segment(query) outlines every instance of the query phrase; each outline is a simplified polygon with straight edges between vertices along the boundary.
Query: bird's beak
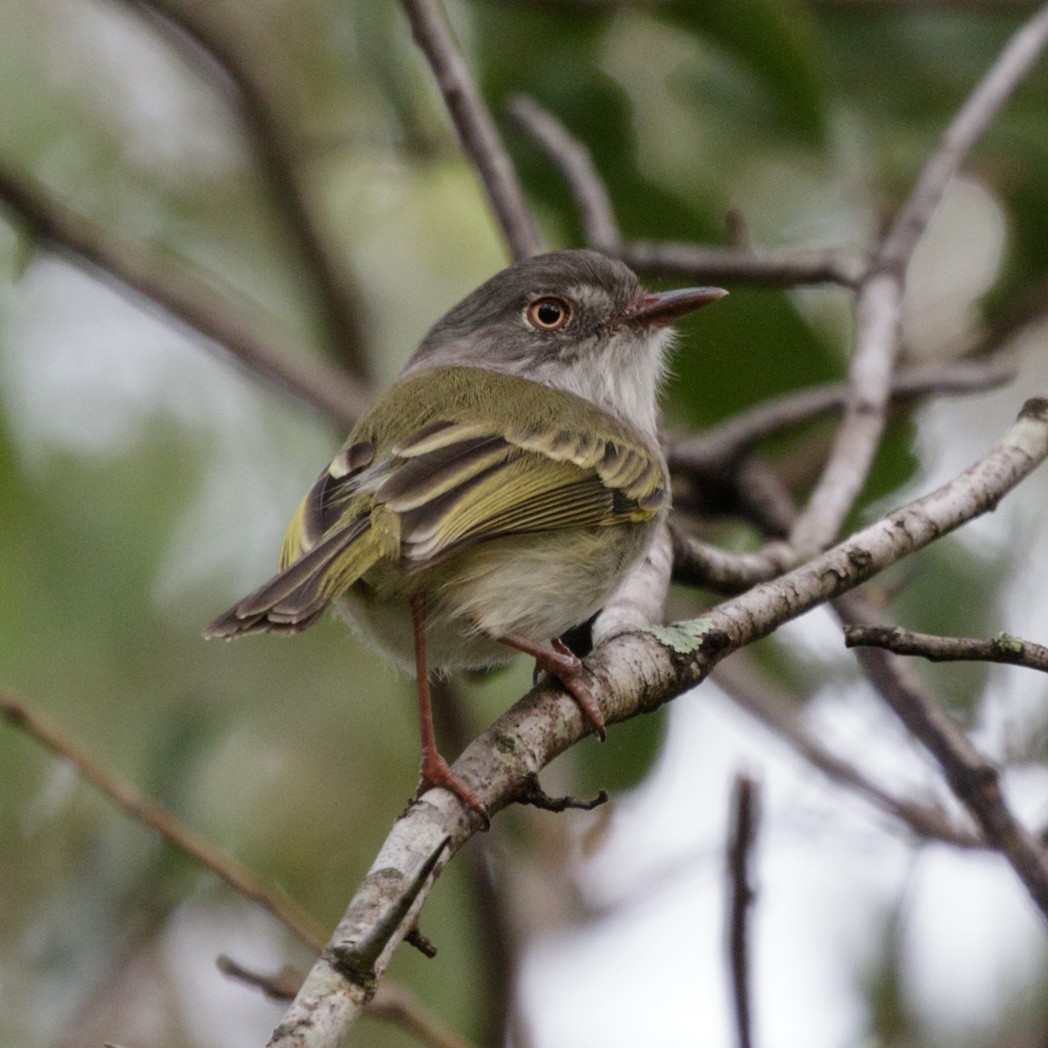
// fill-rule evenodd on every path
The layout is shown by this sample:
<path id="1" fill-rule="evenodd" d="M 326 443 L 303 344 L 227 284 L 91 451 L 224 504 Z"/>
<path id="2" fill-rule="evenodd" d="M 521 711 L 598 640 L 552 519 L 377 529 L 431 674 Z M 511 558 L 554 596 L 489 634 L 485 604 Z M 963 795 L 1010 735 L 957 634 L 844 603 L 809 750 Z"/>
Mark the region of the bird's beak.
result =
<path id="1" fill-rule="evenodd" d="M 683 316 L 703 306 L 716 302 L 728 294 L 726 290 L 713 287 L 700 287 L 680 289 L 644 295 L 628 310 L 624 318 L 625 323 L 632 326 L 666 326 Z"/>

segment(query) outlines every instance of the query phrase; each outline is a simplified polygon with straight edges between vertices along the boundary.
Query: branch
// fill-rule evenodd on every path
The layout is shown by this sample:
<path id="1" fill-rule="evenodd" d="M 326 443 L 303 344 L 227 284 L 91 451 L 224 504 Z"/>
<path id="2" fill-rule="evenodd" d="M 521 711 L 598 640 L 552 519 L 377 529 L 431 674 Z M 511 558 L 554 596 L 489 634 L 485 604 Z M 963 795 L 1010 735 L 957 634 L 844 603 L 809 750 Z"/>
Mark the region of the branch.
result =
<path id="1" fill-rule="evenodd" d="M 120 238 L 112 229 L 95 224 L 11 173 L 0 170 L 0 200 L 26 228 L 31 236 L 88 271 L 108 277 L 120 291 L 143 297 L 235 358 L 259 379 L 304 403 L 347 429 L 364 407 L 368 396 L 362 387 L 342 372 L 300 359 L 293 348 L 275 343 L 263 330 L 183 268 L 158 263 L 151 253 Z"/>
<path id="2" fill-rule="evenodd" d="M 515 171 L 506 152 L 492 118 L 454 41 L 439 0 L 403 0 L 403 6 L 411 25 L 414 40 L 423 52 L 433 72 L 465 153 L 476 170 L 513 258 L 517 260 L 539 253 L 542 249 L 540 236 L 528 209 Z"/>
<path id="3" fill-rule="evenodd" d="M 925 164 L 908 199 L 877 252 L 872 271 L 860 286 L 857 307 L 857 337 L 848 377 L 850 391 L 844 417 L 822 475 L 791 533 L 791 543 L 803 558 L 823 548 L 834 539 L 864 485 L 884 427 L 892 374 L 901 343 L 900 313 L 907 265 L 946 189 L 966 155 L 1034 63 L 1048 40 L 1048 5 L 1044 6 L 1016 33 L 947 129 L 941 144 Z"/>
<path id="4" fill-rule="evenodd" d="M 218 877 L 243 898 L 263 908 L 314 953 L 321 952 L 326 931 L 296 903 L 276 888 L 266 887 L 250 870 L 224 855 L 159 804 L 141 794 L 131 782 L 107 770 L 40 713 L 29 708 L 26 702 L 0 691 L 0 715 L 8 724 L 30 736 L 60 758 L 69 761 L 81 776 L 125 814 L 155 831 L 169 844 Z M 398 1023 L 409 1033 L 433 1048 L 470 1048 L 466 1041 L 449 1031 L 400 985 L 387 981 L 380 998 L 370 1005 L 367 1015 Z M 292 985 L 285 971 L 274 980 L 254 979 L 267 996 L 278 997 L 290 987 L 287 997 L 292 997 L 300 980 Z M 219 957 L 219 968 L 248 982 L 248 973 Z"/>
<path id="5" fill-rule="evenodd" d="M 1048 855 L 1042 842 L 1022 826 L 1009 809 L 1002 791 L 999 770 L 978 752 L 966 735 L 922 690 L 900 658 L 881 648 L 859 648 L 857 654 L 866 672 L 896 716 L 933 756 L 939 764 L 953 792 L 969 811 L 982 830 L 989 845 L 999 851 L 1012 867 L 1042 915 L 1048 918 Z M 851 597 L 836 602 L 837 613 L 845 624 L 867 626 L 880 625 L 866 602 Z"/>
<path id="6" fill-rule="evenodd" d="M 622 243 L 611 201 L 587 147 L 551 114 L 528 96 L 516 95 L 509 103 L 509 112 L 546 153 L 561 172 L 570 189 L 582 220 L 587 244 L 623 260 L 632 267 L 645 272 L 685 277 L 702 281 L 717 281 L 773 287 L 785 287 L 811 283 L 857 284 L 866 271 L 866 264 L 854 255 L 843 252 L 806 253 L 790 250 L 764 250 L 756 252 L 747 248 L 706 247 L 693 244 L 639 241 Z"/>
<path id="7" fill-rule="evenodd" d="M 367 1018 L 386 1022 L 397 1026 L 429 1048 L 472 1048 L 471 1044 L 431 1015 L 419 999 L 403 985 L 387 981 L 379 987 L 366 1012 Z M 274 975 L 266 975 L 249 969 L 221 954 L 216 963 L 220 971 L 228 977 L 260 991 L 270 1000 L 286 1003 L 292 1000 L 302 983 L 301 974 L 286 966 Z"/>
<path id="8" fill-rule="evenodd" d="M 833 540 L 865 484 L 885 424 L 893 370 L 901 342 L 901 309 L 903 290 L 901 279 L 895 274 L 882 272 L 868 279 L 860 288 L 857 304 L 857 340 L 848 375 L 848 395 L 843 418 L 821 476 L 791 531 L 789 542 L 802 559 L 817 553 Z"/>
<path id="9" fill-rule="evenodd" d="M 608 724 L 654 709 L 701 682 L 719 661 L 810 609 L 853 588 L 892 563 L 990 509 L 1048 455 L 1048 400 L 1030 400 L 1004 440 L 958 478 L 871 526 L 800 568 L 714 608 L 700 619 L 618 635 L 585 660 L 588 690 L 598 698 Z M 481 822 L 445 789 L 430 790 L 397 821 L 325 949 L 270 1041 L 270 1048 L 334 1048 L 357 1019 L 401 939 L 411 927 L 436 877 Z M 454 765 L 456 774 L 478 794 L 493 815 L 511 802 L 528 779 L 590 731 L 575 702 L 558 686 L 546 681 L 535 688 L 473 742 Z"/>
<path id="10" fill-rule="evenodd" d="M 323 944 L 325 932 L 303 909 L 276 889 L 269 889 L 247 869 L 222 854 L 163 807 L 140 793 L 131 782 L 107 770 L 40 713 L 33 710 L 23 701 L 0 691 L 0 715 L 13 727 L 28 734 L 57 756 L 70 762 L 80 775 L 124 813 L 154 830 L 166 841 L 214 874 L 240 895 L 267 911 L 313 951 L 319 951 Z"/>
<path id="11" fill-rule="evenodd" d="M 632 241 L 623 244 L 611 252 L 636 270 L 646 273 L 683 277 L 701 282 L 729 283 L 767 287 L 789 287 L 806 284 L 836 284 L 854 287 L 867 271 L 867 264 L 853 253 L 838 251 L 810 252 L 782 249 L 755 250 L 724 247 L 706 247 L 687 243 Z"/>
<path id="12" fill-rule="evenodd" d="M 732 796 L 727 859 L 730 899 L 728 929 L 728 951 L 738 1048 L 749 1048 L 753 1046 L 749 946 L 749 917 L 756 895 L 752 865 L 760 812 L 760 790 L 755 779 L 740 773 L 735 779 Z"/>
<path id="13" fill-rule="evenodd" d="M 529 96 L 515 95 L 509 100 L 508 111 L 521 127 L 534 139 L 560 171 L 570 189 L 581 218 L 587 244 L 595 248 L 613 250 L 620 245 L 621 239 L 611 200 L 587 147 L 567 130 L 554 116 Z"/>
<path id="14" fill-rule="evenodd" d="M 937 209 L 948 185 L 956 175 L 967 154 L 981 137 L 1019 84 L 1036 64 L 1048 41 L 1048 4 L 1045 4 L 1012 36 L 1004 50 L 954 118 L 935 152 L 924 166 L 906 204 L 896 218 L 878 254 L 878 264 L 900 272 L 907 265 L 930 220 Z"/>
<path id="15" fill-rule="evenodd" d="M 311 190 L 297 163 L 302 151 L 291 132 L 290 124 L 280 117 L 280 106 L 260 68 L 255 40 L 239 46 L 231 34 L 220 32 L 211 19 L 170 0 L 120 0 L 170 40 L 178 50 L 219 88 L 232 91 L 238 117 L 274 203 L 306 266 L 309 286 L 320 308 L 329 341 L 357 379 L 367 382 L 369 367 L 359 293 L 349 280 L 343 267 L 335 263 L 312 203 Z"/>
<path id="16" fill-rule="evenodd" d="M 485 1001 L 485 1020 L 478 1037 L 482 1044 L 495 1044 L 503 1040 L 507 1030 L 520 1026 L 522 1021 L 516 1010 L 513 992 L 519 963 L 520 945 L 511 915 L 512 904 L 507 885 L 499 878 L 495 846 L 488 839 L 481 839 L 464 854 L 466 882 L 471 895 L 471 909 L 476 919 L 476 937 L 481 969 L 474 984 L 478 993 Z M 475 726 L 471 718 L 466 696 L 451 678 L 435 674 L 431 682 L 432 703 L 438 715 L 434 718 L 441 754 L 460 754 L 475 736 Z"/>
<path id="17" fill-rule="evenodd" d="M 849 386 L 844 382 L 826 384 L 786 394 L 760 403 L 701 433 L 672 439 L 667 453 L 671 466 L 701 473 L 726 469 L 762 441 L 828 414 L 842 411 L 847 401 Z M 1017 373 L 1017 361 L 1005 355 L 975 360 L 954 360 L 944 363 L 901 369 L 892 377 L 891 398 L 893 403 L 904 403 L 932 395 L 962 395 L 997 388 L 1013 380 Z"/>
<path id="18" fill-rule="evenodd" d="M 850 762 L 823 746 L 817 737 L 808 731 L 795 711 L 782 702 L 777 702 L 767 686 L 740 667 L 739 659 L 718 665 L 713 674 L 714 681 L 731 699 L 832 782 L 849 789 L 875 808 L 901 823 L 920 840 L 940 841 L 965 850 L 985 848 L 987 843 L 969 828 L 958 825 L 937 804 L 920 802 L 891 793 Z"/>
<path id="19" fill-rule="evenodd" d="M 1048 672 L 1048 647 L 1024 640 L 1002 632 L 989 639 L 946 637 L 915 632 L 898 627 L 880 626 L 846 626 L 844 633 L 846 647 L 874 646 L 902 655 L 916 655 L 933 662 L 952 661 L 985 661 L 1008 664 Z"/>
<path id="20" fill-rule="evenodd" d="M 675 581 L 724 593 L 741 592 L 756 584 L 773 578 L 796 565 L 797 559 L 792 550 L 786 543 L 779 541 L 768 542 L 760 551 L 743 554 L 732 553 L 687 535 L 678 526 L 671 528 L 673 544 L 673 577 Z"/>

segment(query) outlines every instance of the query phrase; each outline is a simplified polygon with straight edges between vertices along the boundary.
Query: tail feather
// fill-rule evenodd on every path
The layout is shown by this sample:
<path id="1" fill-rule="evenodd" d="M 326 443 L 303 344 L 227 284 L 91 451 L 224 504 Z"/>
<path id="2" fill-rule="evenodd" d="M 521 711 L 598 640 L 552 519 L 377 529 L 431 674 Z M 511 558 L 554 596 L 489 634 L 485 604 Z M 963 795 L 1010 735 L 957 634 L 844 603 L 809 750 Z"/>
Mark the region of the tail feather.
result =
<path id="1" fill-rule="evenodd" d="M 359 518 L 330 535 L 285 568 L 261 587 L 214 620 L 203 633 L 206 638 L 225 638 L 258 632 L 295 633 L 312 624 L 332 601 L 369 569 L 382 553 L 381 544 L 368 542 L 371 527 L 368 518 Z M 353 564 L 349 571 L 340 561 L 348 560 Z"/>

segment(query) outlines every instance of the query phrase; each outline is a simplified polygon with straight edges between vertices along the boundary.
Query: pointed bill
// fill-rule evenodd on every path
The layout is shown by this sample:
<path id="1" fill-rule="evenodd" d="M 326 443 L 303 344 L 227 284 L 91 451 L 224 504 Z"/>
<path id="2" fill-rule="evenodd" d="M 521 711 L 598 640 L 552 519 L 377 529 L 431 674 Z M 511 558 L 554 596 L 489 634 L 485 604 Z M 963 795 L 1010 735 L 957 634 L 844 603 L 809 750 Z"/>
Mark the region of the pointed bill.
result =
<path id="1" fill-rule="evenodd" d="M 627 324 L 641 326 L 664 326 L 672 323 L 681 317 L 703 306 L 716 302 L 728 294 L 726 290 L 714 287 L 699 287 L 672 290 L 664 292 L 646 294 L 635 303 L 624 318 Z"/>

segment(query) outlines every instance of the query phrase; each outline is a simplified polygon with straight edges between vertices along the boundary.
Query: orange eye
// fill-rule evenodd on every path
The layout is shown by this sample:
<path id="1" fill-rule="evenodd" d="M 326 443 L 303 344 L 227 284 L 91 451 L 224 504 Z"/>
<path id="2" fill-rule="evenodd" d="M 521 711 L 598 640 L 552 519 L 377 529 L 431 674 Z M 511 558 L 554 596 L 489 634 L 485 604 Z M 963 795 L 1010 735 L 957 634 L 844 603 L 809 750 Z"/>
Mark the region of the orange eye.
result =
<path id="1" fill-rule="evenodd" d="M 527 322 L 534 328 L 544 331 L 555 331 L 564 327 L 570 318 L 571 310 L 567 302 L 559 298 L 553 297 L 544 297 L 536 300 L 527 307 L 525 314 Z"/>

